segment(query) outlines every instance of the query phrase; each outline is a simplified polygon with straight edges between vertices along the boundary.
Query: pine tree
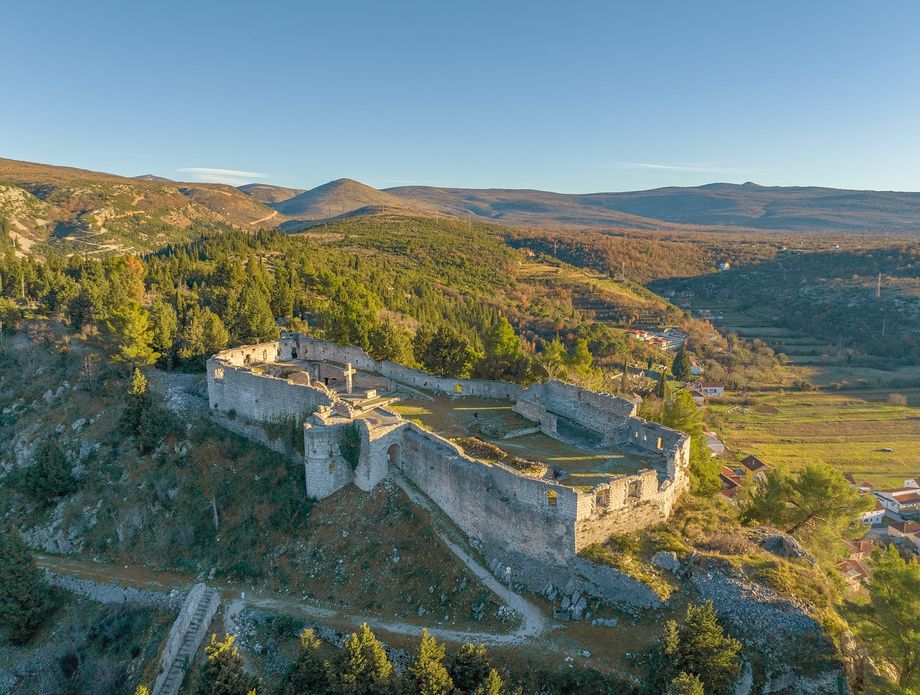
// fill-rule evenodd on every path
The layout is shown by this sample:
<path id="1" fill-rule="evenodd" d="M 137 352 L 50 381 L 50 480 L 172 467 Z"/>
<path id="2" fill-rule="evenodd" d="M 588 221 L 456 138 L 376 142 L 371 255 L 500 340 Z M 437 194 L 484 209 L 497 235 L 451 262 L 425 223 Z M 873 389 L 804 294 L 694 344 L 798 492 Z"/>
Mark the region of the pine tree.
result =
<path id="1" fill-rule="evenodd" d="M 856 488 L 851 487 L 841 473 L 828 464 L 810 463 L 793 473 L 781 468 L 771 469 L 764 479 L 758 479 L 748 496 L 742 500 L 742 517 L 748 520 L 769 523 L 793 535 L 808 536 L 819 534 L 823 537 L 839 538 L 847 528 L 856 524 L 860 512 L 870 509 L 874 502 L 872 496 L 862 496 Z"/>
<path id="2" fill-rule="evenodd" d="M 698 676 L 682 672 L 672 680 L 668 686 L 665 695 L 705 695 L 703 684 Z"/>
<path id="3" fill-rule="evenodd" d="M 472 692 L 483 683 L 491 670 L 492 666 L 484 646 L 471 643 L 465 643 L 448 659 L 448 672 L 456 688 L 463 692 Z"/>
<path id="4" fill-rule="evenodd" d="M 686 342 L 680 347 L 673 360 L 671 371 L 675 379 L 679 381 L 688 381 L 692 375 L 690 359 L 686 347 Z"/>
<path id="5" fill-rule="evenodd" d="M 572 353 L 568 360 L 569 367 L 577 371 L 585 371 L 591 368 L 593 357 L 589 349 L 587 340 L 583 338 L 579 338 L 572 349 Z"/>
<path id="6" fill-rule="evenodd" d="M 223 641 L 218 640 L 216 634 L 212 634 L 209 645 L 205 646 L 206 661 L 202 666 L 196 695 L 247 695 L 258 687 L 259 683 L 258 679 L 245 671 L 242 658 L 234 644 L 236 636 L 231 634 L 226 635 Z"/>
<path id="7" fill-rule="evenodd" d="M 25 472 L 23 481 L 26 491 L 37 499 L 46 502 L 52 502 L 55 498 L 67 495 L 75 491 L 77 487 L 76 481 L 72 474 L 72 466 L 55 440 L 49 439 L 42 442 L 37 449 L 32 464 Z"/>
<path id="8" fill-rule="evenodd" d="M 151 304 L 149 313 L 151 328 L 151 348 L 161 356 L 163 362 L 169 366 L 174 355 L 179 326 L 177 314 L 172 305 L 157 297 Z"/>
<path id="9" fill-rule="evenodd" d="M 445 647 L 441 645 L 423 629 L 421 638 L 415 660 L 409 668 L 415 687 L 415 692 L 419 695 L 447 695 L 453 690 L 453 683 L 443 663 L 445 652 Z"/>
<path id="10" fill-rule="evenodd" d="M 352 633 L 337 656 L 335 666 L 331 671 L 331 685 L 334 693 L 361 695 L 387 695 L 393 675 L 393 665 L 389 660 L 381 644 L 365 622 L 356 633 Z"/>
<path id="11" fill-rule="evenodd" d="M 859 625 L 859 633 L 876 657 L 892 666 L 897 677 L 897 685 L 906 692 L 915 692 L 920 686 L 920 563 L 915 560 L 905 561 L 895 546 L 889 545 L 887 549 L 874 553 L 871 563 L 871 577 L 867 586 L 871 599 L 871 605 L 861 610 L 862 619 Z"/>
<path id="12" fill-rule="evenodd" d="M 442 326 L 433 332 L 420 330 L 414 342 L 414 347 L 416 358 L 426 371 L 442 376 L 462 378 L 468 377 L 477 356 L 467 339 L 451 327 Z"/>
<path id="13" fill-rule="evenodd" d="M 150 327 L 148 312 L 137 302 L 129 302 L 111 309 L 105 320 L 105 326 L 109 339 L 109 348 L 114 360 L 134 365 L 145 365 L 154 363 L 160 355 L 151 347 L 153 332 Z"/>
<path id="14" fill-rule="evenodd" d="M 231 333 L 235 341 L 245 344 L 262 342 L 275 339 L 279 336 L 279 330 L 274 318 L 266 296 L 256 280 L 250 278 L 242 288 L 236 309 L 236 322 Z"/>
<path id="15" fill-rule="evenodd" d="M 307 693 L 314 695 L 324 695 L 329 692 L 329 677 L 326 665 L 318 653 L 322 643 L 316 636 L 314 630 L 309 628 L 303 630 L 300 636 L 300 650 L 296 659 L 291 665 L 283 677 L 279 686 L 276 690 L 276 695 L 300 695 Z"/>
<path id="16" fill-rule="evenodd" d="M 670 620 L 666 623 L 659 651 L 653 658 L 646 688 L 653 692 L 660 692 L 666 689 L 683 674 L 698 677 L 706 693 L 721 695 L 729 692 L 740 671 L 740 657 L 741 643 L 725 634 L 718 621 L 711 601 L 701 604 L 689 604 L 684 620 L 680 623 Z"/>
<path id="17" fill-rule="evenodd" d="M 209 309 L 205 308 L 201 314 L 202 338 L 203 356 L 207 358 L 224 349 L 229 344 L 229 334 L 220 317 Z"/>
<path id="18" fill-rule="evenodd" d="M 717 458 L 712 456 L 703 434 L 702 415 L 688 390 L 675 391 L 665 402 L 661 423 L 691 436 L 690 449 L 690 466 L 692 491 L 702 496 L 710 496 L 717 493 L 721 487 L 719 475 L 721 464 Z"/>
<path id="19" fill-rule="evenodd" d="M 495 669 L 491 669 L 481 684 L 472 691 L 473 695 L 505 695 L 507 692 L 507 688 L 502 678 Z"/>
<path id="20" fill-rule="evenodd" d="M 51 605 L 51 601 L 48 588 L 44 582 L 31 554 L 16 530 L 4 526 L 0 528 L 0 631 L 11 641 L 18 644 L 27 642 L 44 620 Z"/>

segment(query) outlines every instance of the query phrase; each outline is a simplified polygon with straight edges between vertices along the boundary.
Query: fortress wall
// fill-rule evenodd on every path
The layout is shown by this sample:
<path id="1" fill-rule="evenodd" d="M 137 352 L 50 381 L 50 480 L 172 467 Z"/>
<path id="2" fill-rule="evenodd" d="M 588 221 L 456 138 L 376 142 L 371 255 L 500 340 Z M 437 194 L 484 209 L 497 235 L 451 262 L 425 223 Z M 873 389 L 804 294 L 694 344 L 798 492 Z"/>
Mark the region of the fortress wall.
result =
<path id="1" fill-rule="evenodd" d="M 355 369 L 366 371 L 378 371 L 376 362 L 361 348 L 354 346 L 343 346 L 333 342 L 320 340 L 297 334 L 295 339 L 298 346 L 298 358 L 316 361 L 324 361 L 335 362 L 340 364 L 351 363 Z"/>
<path id="2" fill-rule="evenodd" d="M 592 502 L 589 513 L 579 516 L 575 528 L 577 551 L 589 545 L 606 540 L 610 535 L 637 531 L 667 520 L 670 514 L 677 496 L 682 490 L 668 481 L 660 487 L 657 472 L 653 470 L 646 470 L 631 476 L 622 476 L 594 489 L 593 495 L 583 495 Z"/>
<path id="3" fill-rule="evenodd" d="M 590 391 L 586 389 L 554 380 L 543 384 L 536 384 L 528 388 L 521 398 L 538 404 L 551 413 L 564 417 L 590 430 L 609 436 L 618 435 L 624 426 L 626 419 L 634 415 L 637 406 L 627 399 Z"/>
<path id="4" fill-rule="evenodd" d="M 209 402 L 211 408 L 226 413 L 232 410 L 244 417 L 254 420 L 271 421 L 283 416 L 297 417 L 314 412 L 319 406 L 332 404 L 332 400 L 328 394 L 318 389 L 284 379 L 251 372 L 248 368 L 229 366 L 221 352 L 218 357 L 207 361 L 207 371 Z"/>
<path id="5" fill-rule="evenodd" d="M 353 481 L 354 475 L 350 465 L 341 455 L 339 445 L 344 425 L 340 424 L 325 425 L 312 418 L 313 422 L 304 423 L 304 459 L 307 496 L 316 499 L 323 499 Z"/>
<path id="6" fill-rule="evenodd" d="M 527 400 L 522 399 L 516 401 L 512 407 L 513 411 L 521 415 L 525 418 L 533 422 L 539 423 L 541 432 L 553 437 L 557 432 L 557 417 L 538 404 Z"/>
<path id="7" fill-rule="evenodd" d="M 211 359 L 218 359 L 226 364 L 242 367 L 252 364 L 274 363 L 279 359 L 280 348 L 281 342 L 268 342 L 259 344 L 238 347 L 225 350 L 220 352 Z"/>
<path id="8" fill-rule="evenodd" d="M 516 399 L 524 391 L 521 386 L 507 382 L 440 377 L 388 361 L 376 361 L 360 348 L 352 346 L 342 346 L 335 343 L 297 335 L 298 358 L 319 361 L 328 361 L 341 364 L 351 363 L 354 368 L 362 371 L 375 372 L 389 379 L 414 387 L 448 395 L 474 396 L 510 400 Z"/>
<path id="9" fill-rule="evenodd" d="M 512 400 L 517 399 L 524 390 L 521 386 L 508 382 L 440 377 L 390 362 L 380 362 L 379 367 L 380 373 L 394 380 L 414 387 L 452 396 L 472 396 L 497 399 Z"/>
<path id="10" fill-rule="evenodd" d="M 392 387 L 392 381 L 387 377 L 361 372 L 357 372 L 353 378 L 353 387 L 360 390 L 376 389 L 380 393 L 388 392 Z"/>
<path id="11" fill-rule="evenodd" d="M 562 566 L 573 556 L 575 549 L 574 525 L 577 497 L 575 490 L 541 480 L 528 478 L 497 464 L 487 464 L 467 458 L 454 444 L 419 428 L 412 422 L 403 427 L 399 467 L 409 479 L 429 497 L 469 536 L 495 552 L 511 547 L 525 548 L 528 559 Z M 551 506 L 549 492 L 555 493 L 555 506 Z"/>

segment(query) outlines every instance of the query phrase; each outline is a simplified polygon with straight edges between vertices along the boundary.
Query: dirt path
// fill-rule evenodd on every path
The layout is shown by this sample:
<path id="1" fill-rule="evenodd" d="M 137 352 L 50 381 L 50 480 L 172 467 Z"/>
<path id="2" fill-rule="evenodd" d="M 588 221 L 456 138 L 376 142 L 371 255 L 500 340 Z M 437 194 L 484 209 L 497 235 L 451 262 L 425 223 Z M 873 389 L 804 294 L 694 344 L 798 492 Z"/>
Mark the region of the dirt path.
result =
<path id="1" fill-rule="evenodd" d="M 507 605 L 518 613 L 522 619 L 521 626 L 512 634 L 499 636 L 513 638 L 504 643 L 514 642 L 540 635 L 549 630 L 550 624 L 540 608 L 504 585 L 470 555 L 451 539 L 440 524 L 434 524 L 434 530 L 448 548 L 478 579 Z M 393 477 L 401 489 L 413 502 L 427 511 L 434 521 L 444 513 L 422 493 L 416 489 L 400 474 Z"/>
<path id="2" fill-rule="evenodd" d="M 505 634 L 470 630 L 454 630 L 441 628 L 436 625 L 413 624 L 387 620 L 359 613 L 325 607 L 271 592 L 256 592 L 237 586 L 208 582 L 209 586 L 217 589 L 226 603 L 224 620 L 228 632 L 238 628 L 238 617 L 243 608 L 254 608 L 352 627 L 367 623 L 375 630 L 402 635 L 419 635 L 424 628 L 441 640 L 458 643 L 472 641 L 490 646 L 519 644 L 543 634 L 549 628 L 549 623 L 537 607 L 503 586 L 455 544 L 445 538 L 449 548 L 493 591 L 522 617 L 522 622 L 514 631 Z M 193 576 L 170 572 L 155 572 L 150 569 L 102 563 L 78 557 L 39 554 L 36 559 L 40 566 L 58 574 L 118 586 L 153 590 L 162 592 L 174 589 L 187 590 L 197 581 Z"/>
<path id="3" fill-rule="evenodd" d="M 264 217 L 254 221 L 249 222 L 250 225 L 255 225 L 266 221 L 272 219 L 278 215 L 278 211 L 273 211 L 272 213 Z"/>

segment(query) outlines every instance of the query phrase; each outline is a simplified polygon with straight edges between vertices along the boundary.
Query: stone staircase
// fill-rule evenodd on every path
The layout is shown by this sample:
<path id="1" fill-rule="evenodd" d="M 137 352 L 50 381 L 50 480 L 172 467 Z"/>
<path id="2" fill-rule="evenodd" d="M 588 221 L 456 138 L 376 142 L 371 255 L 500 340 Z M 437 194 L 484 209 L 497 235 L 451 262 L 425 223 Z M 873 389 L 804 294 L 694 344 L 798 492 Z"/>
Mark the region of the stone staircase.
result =
<path id="1" fill-rule="evenodd" d="M 220 604 L 220 598 L 217 591 L 199 583 L 194 586 L 186 598 L 178 616 L 171 629 L 160 659 L 160 669 L 151 695 L 177 695 L 184 679 L 188 667 L 191 663 L 205 636 L 212 620 Z"/>

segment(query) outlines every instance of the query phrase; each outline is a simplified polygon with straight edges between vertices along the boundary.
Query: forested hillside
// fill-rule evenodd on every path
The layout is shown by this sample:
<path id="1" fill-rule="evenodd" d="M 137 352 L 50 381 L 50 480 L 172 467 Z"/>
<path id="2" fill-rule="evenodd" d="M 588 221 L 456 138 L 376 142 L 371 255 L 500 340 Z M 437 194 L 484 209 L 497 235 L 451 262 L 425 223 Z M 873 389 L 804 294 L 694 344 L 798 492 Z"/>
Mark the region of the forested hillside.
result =
<path id="1" fill-rule="evenodd" d="M 0 159 L 0 230 L 14 239 L 22 253 L 50 248 L 66 253 L 89 255 L 150 251 L 167 244 L 191 240 L 203 234 L 238 228 L 251 230 L 274 227 L 286 219 L 281 214 L 231 186 L 129 178 L 84 170 Z"/>
<path id="2" fill-rule="evenodd" d="M 768 261 L 701 277 L 660 282 L 651 286 L 658 291 L 674 290 L 693 293 L 693 307 L 707 308 L 731 318 L 730 314 L 744 315 L 748 326 L 779 328 L 816 339 L 815 358 L 840 350 L 848 360 L 875 357 L 884 365 L 917 364 L 920 354 L 920 244 L 904 244 L 895 246 L 809 253 L 785 251 Z M 781 351 L 784 333 L 776 335 L 776 348 Z"/>

